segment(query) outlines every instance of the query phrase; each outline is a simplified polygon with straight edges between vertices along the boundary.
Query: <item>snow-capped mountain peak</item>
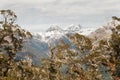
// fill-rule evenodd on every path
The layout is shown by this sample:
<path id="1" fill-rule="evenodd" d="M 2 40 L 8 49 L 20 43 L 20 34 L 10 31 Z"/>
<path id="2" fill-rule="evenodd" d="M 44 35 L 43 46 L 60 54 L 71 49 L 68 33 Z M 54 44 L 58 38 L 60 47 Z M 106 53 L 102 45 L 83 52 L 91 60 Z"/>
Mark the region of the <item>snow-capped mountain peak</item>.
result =
<path id="1" fill-rule="evenodd" d="M 45 31 L 48 32 L 55 31 L 59 31 L 60 32 L 64 30 L 57 25 L 52 25 Z"/>
<path id="2" fill-rule="evenodd" d="M 72 24 L 66 29 L 69 31 L 80 31 L 81 29 L 82 28 L 80 24 L 76 26 L 77 25 Z"/>

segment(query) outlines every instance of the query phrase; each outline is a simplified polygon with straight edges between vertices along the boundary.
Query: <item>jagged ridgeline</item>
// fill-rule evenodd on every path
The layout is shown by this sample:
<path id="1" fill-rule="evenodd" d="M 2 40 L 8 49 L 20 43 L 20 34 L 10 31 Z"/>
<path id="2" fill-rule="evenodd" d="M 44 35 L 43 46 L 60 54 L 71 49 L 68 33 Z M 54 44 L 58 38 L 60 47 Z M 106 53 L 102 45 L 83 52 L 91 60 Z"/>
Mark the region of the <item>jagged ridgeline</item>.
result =
<path id="1" fill-rule="evenodd" d="M 20 60 L 16 61 L 15 58 L 19 51 L 23 50 L 24 46 L 24 43 L 28 40 L 29 42 L 32 37 L 31 33 L 23 29 L 17 24 L 16 23 L 17 16 L 16 15 L 13 11 L 9 10 L 0 10 L 0 61 L 0 80 L 119 80 L 120 78 L 120 18 L 113 16 L 113 21 L 112 23 L 114 27 L 110 28 L 111 29 L 111 33 L 109 37 L 110 38 L 103 38 L 97 39 L 96 40 L 97 36 L 93 36 L 91 37 L 82 35 L 79 33 L 68 33 L 64 36 L 55 42 L 54 43 L 54 39 L 51 44 L 44 43 L 47 45 L 42 44 L 43 47 L 49 46 L 49 52 L 48 57 L 42 57 L 41 63 L 40 67 L 32 64 L 32 59 L 29 57 L 26 58 L 26 60 Z M 50 31 L 55 29 L 54 28 L 50 28 Z M 37 56 L 39 56 L 37 54 L 33 53 L 31 53 Z M 28 54 L 27 52 L 23 54 Z M 58 45 L 54 45 L 52 44 L 57 44 Z M 115 24 L 117 21 L 117 25 Z M 74 28 L 70 28 L 70 30 L 72 29 Z M 95 32 L 99 32 L 98 30 Z M 34 43 L 35 39 L 34 41 L 31 43 Z M 58 26 L 57 29 L 59 29 Z"/>

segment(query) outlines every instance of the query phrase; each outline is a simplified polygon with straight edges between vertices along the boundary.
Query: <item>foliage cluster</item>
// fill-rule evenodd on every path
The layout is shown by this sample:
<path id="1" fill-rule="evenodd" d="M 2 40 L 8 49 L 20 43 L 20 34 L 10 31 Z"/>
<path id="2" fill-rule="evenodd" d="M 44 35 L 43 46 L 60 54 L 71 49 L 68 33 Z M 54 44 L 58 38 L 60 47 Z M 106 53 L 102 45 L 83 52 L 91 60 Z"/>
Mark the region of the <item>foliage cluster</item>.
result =
<path id="1" fill-rule="evenodd" d="M 61 40 L 60 44 L 56 45 L 58 46 L 52 47 L 50 45 L 50 57 L 48 58 L 44 58 L 43 57 L 41 66 L 37 67 L 33 65 L 32 66 L 32 61 L 28 56 L 27 60 L 20 61 L 16 62 L 15 61 L 14 59 L 17 52 L 22 49 L 22 45 L 25 41 L 27 38 L 31 38 L 32 36 L 30 33 L 22 29 L 17 25 L 16 26 L 15 21 L 17 17 L 13 11 L 9 10 L 1 10 L 0 12 L 3 17 L 3 19 L 0 23 L 0 72 L 0 80 L 109 80 L 120 80 L 120 25 L 115 26 L 112 30 L 111 38 L 108 40 L 101 40 L 97 42 L 100 45 L 95 45 L 92 40 L 85 36 L 78 34 L 71 35 L 67 34 L 67 36 L 72 43 L 73 45 L 66 44 L 65 42 Z M 114 16 L 113 15 L 113 20 L 118 21 L 119 23 L 120 19 Z M 105 74 L 109 74 L 109 77 L 105 76 Z"/>

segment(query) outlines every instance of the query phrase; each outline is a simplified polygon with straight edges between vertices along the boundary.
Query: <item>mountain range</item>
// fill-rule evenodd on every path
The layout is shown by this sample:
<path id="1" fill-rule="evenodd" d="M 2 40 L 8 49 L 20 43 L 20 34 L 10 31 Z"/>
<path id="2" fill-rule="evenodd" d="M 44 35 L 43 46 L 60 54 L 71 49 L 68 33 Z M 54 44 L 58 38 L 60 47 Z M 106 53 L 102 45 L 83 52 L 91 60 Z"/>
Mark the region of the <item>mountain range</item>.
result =
<path id="1" fill-rule="evenodd" d="M 55 46 L 62 40 L 66 43 L 72 45 L 72 43 L 66 35 L 67 34 L 74 34 L 76 33 L 81 34 L 95 40 L 96 38 L 96 41 L 102 39 L 106 39 L 110 37 L 111 33 L 111 28 L 113 28 L 114 27 L 111 21 L 110 23 L 109 23 L 106 25 L 96 29 L 97 28 L 84 28 L 80 25 L 76 25 L 78 26 L 72 24 L 72 26 L 71 24 L 68 28 L 64 29 L 61 28 L 57 25 L 53 25 L 48 28 L 45 32 L 36 32 L 31 34 L 33 34 L 33 38 L 26 41 L 23 46 L 24 46 L 22 52 L 19 52 L 17 55 L 16 59 L 23 59 L 27 58 L 24 56 L 26 56 L 30 57 L 33 61 L 33 64 L 38 65 L 40 64 L 42 58 L 48 57 L 49 55 L 49 51 L 50 51 L 49 47 L 52 46 L 54 47 Z"/>

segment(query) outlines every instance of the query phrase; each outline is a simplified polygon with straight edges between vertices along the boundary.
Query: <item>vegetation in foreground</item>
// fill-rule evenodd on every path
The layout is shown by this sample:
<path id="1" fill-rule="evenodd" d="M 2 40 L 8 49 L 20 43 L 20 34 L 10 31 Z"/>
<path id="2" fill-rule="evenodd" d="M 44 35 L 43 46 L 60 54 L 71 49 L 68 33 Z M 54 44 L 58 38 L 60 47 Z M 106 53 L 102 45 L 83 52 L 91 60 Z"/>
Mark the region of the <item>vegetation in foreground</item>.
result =
<path id="1" fill-rule="evenodd" d="M 116 25 L 114 25 L 115 27 L 111 29 L 112 33 L 110 38 L 106 40 L 100 40 L 95 44 L 94 45 L 95 41 L 85 36 L 78 34 L 71 35 L 67 35 L 70 40 L 74 45 L 73 44 L 74 49 L 68 44 L 61 40 L 60 44 L 54 47 L 50 46 L 50 57 L 48 58 L 44 58 L 43 57 L 41 66 L 37 67 L 33 65 L 32 66 L 32 61 L 28 56 L 28 60 L 17 61 L 17 63 L 14 59 L 18 51 L 22 50 L 22 45 L 28 38 L 32 38 L 32 36 L 29 32 L 22 29 L 16 24 L 15 23 L 15 19 L 16 21 L 17 17 L 13 11 L 9 10 L 0 10 L 0 13 L 3 17 L 2 21 L 0 21 L 0 80 L 120 80 L 120 24 Z M 114 16 L 112 17 L 114 21 L 120 22 L 120 18 Z M 109 74 L 109 77 L 105 76 L 105 74 Z"/>

